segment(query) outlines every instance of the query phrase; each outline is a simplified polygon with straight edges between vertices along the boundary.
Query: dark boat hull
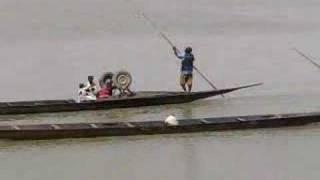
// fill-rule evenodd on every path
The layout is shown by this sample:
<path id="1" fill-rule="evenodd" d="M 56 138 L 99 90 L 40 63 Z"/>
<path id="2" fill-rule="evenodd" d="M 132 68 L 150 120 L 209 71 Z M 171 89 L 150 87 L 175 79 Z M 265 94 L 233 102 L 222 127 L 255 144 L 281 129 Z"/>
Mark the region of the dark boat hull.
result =
<path id="1" fill-rule="evenodd" d="M 301 113 L 299 114 L 261 115 L 247 116 L 221 117 L 213 118 L 193 119 L 179 120 L 178 126 L 170 126 L 161 121 L 136 122 L 104 123 L 85 123 L 63 124 L 53 124 L 31 125 L 0 126 L 0 138 L 4 139 L 25 140 L 53 139 L 70 138 L 85 138 L 105 136 L 120 136 L 143 135 L 165 134 L 197 132 L 231 130 L 247 129 L 260 128 L 271 128 L 289 126 L 295 126 L 304 125 L 320 121 L 320 113 Z"/>
<path id="2" fill-rule="evenodd" d="M 254 85 L 245 86 L 234 88 L 218 90 L 197 92 L 188 93 L 178 92 L 138 92 L 135 96 L 131 97 L 124 97 L 116 98 L 116 97 L 103 101 L 88 102 L 78 103 L 73 100 L 54 100 L 34 101 L 14 102 L 4 103 L 0 103 L 0 115 L 13 114 L 41 113 L 60 112 L 76 111 L 93 110 L 106 109 L 121 108 L 125 108 L 145 106 L 151 106 L 169 104 L 174 104 L 185 103 L 214 96 L 220 95 L 241 89 L 260 85 L 262 84 L 252 84 Z"/>

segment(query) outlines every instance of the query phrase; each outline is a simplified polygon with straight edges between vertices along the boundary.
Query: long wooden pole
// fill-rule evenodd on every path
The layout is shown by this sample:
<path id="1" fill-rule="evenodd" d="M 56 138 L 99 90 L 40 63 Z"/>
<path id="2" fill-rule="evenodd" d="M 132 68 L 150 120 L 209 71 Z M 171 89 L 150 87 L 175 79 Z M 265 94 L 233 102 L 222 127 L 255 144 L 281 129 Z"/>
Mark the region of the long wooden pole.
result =
<path id="1" fill-rule="evenodd" d="M 297 49 L 298 48 L 293 48 L 294 52 L 295 51 L 300 55 L 310 62 L 312 64 L 318 68 L 320 69 L 320 64 L 317 63 L 309 57 L 302 52 Z"/>
<path id="2" fill-rule="evenodd" d="M 141 13 L 142 17 L 144 17 L 144 19 L 148 21 L 155 30 L 159 32 L 159 34 L 171 47 L 175 47 L 174 43 L 161 31 L 159 29 L 156 23 L 153 21 L 147 16 L 143 13 Z M 208 83 L 213 89 L 217 90 L 217 87 L 202 73 L 201 72 L 196 66 L 193 66 L 193 69 Z M 224 95 L 220 95 L 223 97 L 224 97 Z"/>

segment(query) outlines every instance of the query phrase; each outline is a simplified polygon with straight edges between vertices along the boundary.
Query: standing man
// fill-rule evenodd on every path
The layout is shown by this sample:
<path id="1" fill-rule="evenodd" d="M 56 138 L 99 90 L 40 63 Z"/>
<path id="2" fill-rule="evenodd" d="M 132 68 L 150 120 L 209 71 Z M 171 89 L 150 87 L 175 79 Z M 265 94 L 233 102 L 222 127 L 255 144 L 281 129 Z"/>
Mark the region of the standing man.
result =
<path id="1" fill-rule="evenodd" d="M 193 54 L 192 53 L 192 49 L 191 47 L 187 47 L 184 54 L 180 53 L 178 49 L 175 47 L 173 47 L 174 54 L 180 59 L 182 60 L 181 63 L 181 67 L 180 84 L 181 86 L 185 92 L 187 91 L 186 86 L 186 84 L 188 88 L 188 92 L 191 92 L 192 87 L 193 71 L 193 64 L 195 59 Z"/>

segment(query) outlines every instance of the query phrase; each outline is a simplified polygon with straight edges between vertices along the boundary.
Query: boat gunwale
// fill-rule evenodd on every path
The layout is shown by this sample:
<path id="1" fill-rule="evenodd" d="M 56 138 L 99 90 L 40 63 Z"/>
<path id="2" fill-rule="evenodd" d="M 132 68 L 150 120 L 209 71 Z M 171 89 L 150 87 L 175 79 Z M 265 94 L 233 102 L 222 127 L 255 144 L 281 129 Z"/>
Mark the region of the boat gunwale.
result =
<path id="1" fill-rule="evenodd" d="M 124 122 L 98 123 L 79 123 L 57 124 L 36 124 L 4 126 L 0 126 L 0 139 L 23 140 L 59 139 L 70 138 L 91 138 L 105 136 L 126 136 L 145 135 L 168 134 L 186 133 L 201 132 L 218 131 L 265 128 L 277 128 L 287 126 L 300 126 L 316 122 L 320 122 L 320 113 L 298 113 L 294 114 L 270 114 L 258 115 L 236 116 L 229 116 L 208 118 L 186 119 L 178 120 L 179 124 L 176 126 L 167 125 L 164 121 L 144 121 Z M 243 118 L 243 120 L 239 120 L 239 118 Z"/>
<path id="2" fill-rule="evenodd" d="M 178 97 L 176 98 L 183 97 L 192 97 L 196 95 L 200 95 L 207 94 L 215 92 L 219 92 L 219 90 L 212 90 L 210 91 L 200 91 L 188 93 L 183 92 L 175 94 L 158 94 L 147 96 L 133 96 L 117 97 L 113 97 L 109 99 L 103 100 L 92 101 L 78 102 L 73 99 L 75 101 L 71 102 L 62 102 L 52 103 L 44 104 L 46 103 L 40 104 L 43 102 L 33 101 L 35 102 L 30 101 L 10 102 L 5 103 L 7 102 L 0 103 L 0 107 L 0 108 L 13 107 L 27 107 L 44 106 L 48 106 L 67 105 L 75 105 L 75 104 L 79 105 L 83 105 L 102 104 L 115 102 L 128 100 L 147 99 L 161 98 L 165 98 Z M 3 104 L 8 104 L 8 106 L 1 106 Z M 54 100 L 47 100 L 49 101 L 56 101 Z M 31 103 L 29 104 L 23 104 L 24 103 Z M 17 104 L 12 104 L 16 102 Z M 18 103 L 22 103 L 20 104 L 19 105 Z M 46 100 L 42 100 L 45 101 L 47 101 Z"/>
<path id="3" fill-rule="evenodd" d="M 282 119 L 301 118 L 320 117 L 320 112 L 312 112 L 310 113 L 298 113 L 276 114 L 250 115 L 232 116 L 209 117 L 205 118 L 187 119 L 182 119 L 178 120 L 178 126 L 171 126 L 160 120 L 150 121 L 141 121 L 119 122 L 94 122 L 64 123 L 42 124 L 43 123 L 37 124 L 29 124 L 7 125 L 0 125 L 0 131 L 3 131 L 2 127 L 10 127 L 15 126 L 20 128 L 20 130 L 24 130 L 24 127 L 29 128 L 27 127 L 49 126 L 53 125 L 60 126 L 62 127 L 61 131 L 65 126 L 68 131 L 67 127 L 78 126 L 86 126 L 84 129 L 102 129 L 116 127 L 127 127 L 134 128 L 145 127 L 146 124 L 150 124 L 147 126 L 152 126 L 156 124 L 158 128 L 159 126 L 168 127 L 176 127 L 180 126 L 199 125 L 219 124 L 221 120 L 223 124 L 224 123 L 245 122 L 272 120 Z M 90 124 L 98 125 L 94 128 Z M 51 130 L 61 130 L 59 129 L 53 129 Z M 239 120 L 240 117 L 244 120 Z M 205 122 L 204 124 L 203 119 Z M 70 128 L 73 129 L 75 128 Z"/>

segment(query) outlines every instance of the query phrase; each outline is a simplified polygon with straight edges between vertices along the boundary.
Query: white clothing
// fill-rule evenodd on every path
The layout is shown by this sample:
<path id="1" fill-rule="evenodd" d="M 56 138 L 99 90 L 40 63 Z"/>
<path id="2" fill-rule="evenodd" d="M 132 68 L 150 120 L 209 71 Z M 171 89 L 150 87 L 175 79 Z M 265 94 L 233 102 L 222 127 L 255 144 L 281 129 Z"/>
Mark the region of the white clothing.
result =
<path id="1" fill-rule="evenodd" d="M 96 100 L 96 96 L 90 92 L 87 92 L 85 88 L 81 88 L 80 90 L 79 88 L 78 95 L 78 102 L 81 103 L 79 102 L 90 101 L 94 101 Z"/>
<path id="2" fill-rule="evenodd" d="M 85 88 L 83 89 L 87 90 L 88 88 L 89 92 L 90 92 L 94 95 L 96 95 L 98 92 L 98 88 L 95 84 L 94 82 L 94 84 L 90 84 L 90 82 L 87 82 L 87 84 Z"/>

